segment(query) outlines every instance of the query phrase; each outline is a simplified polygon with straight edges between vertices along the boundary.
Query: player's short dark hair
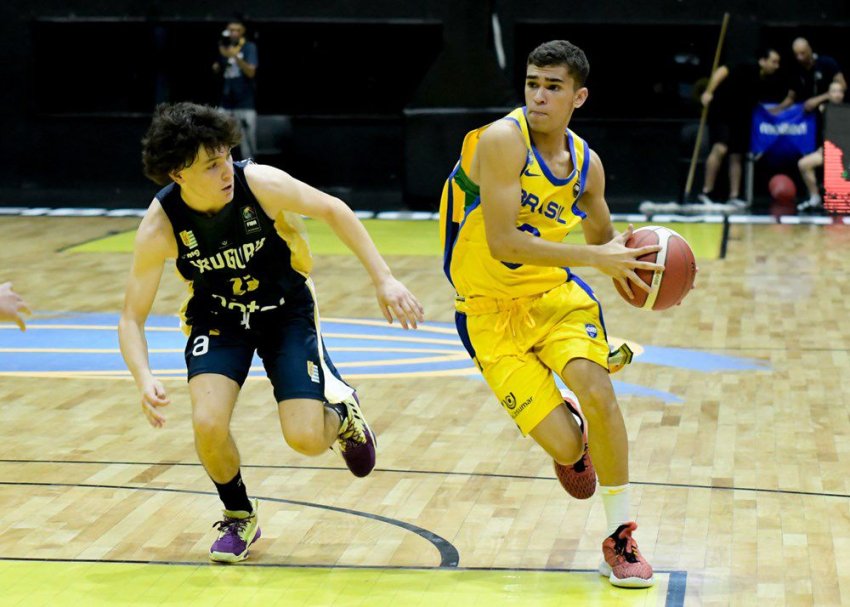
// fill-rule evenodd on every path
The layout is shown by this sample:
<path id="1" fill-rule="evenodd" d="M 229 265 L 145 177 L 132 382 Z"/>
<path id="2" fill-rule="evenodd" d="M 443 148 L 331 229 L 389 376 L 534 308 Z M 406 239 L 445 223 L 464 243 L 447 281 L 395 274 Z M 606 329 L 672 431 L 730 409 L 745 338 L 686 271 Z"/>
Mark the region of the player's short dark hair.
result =
<path id="1" fill-rule="evenodd" d="M 566 66 L 569 73 L 575 81 L 577 87 L 583 87 L 589 74 L 589 63 L 585 54 L 580 48 L 565 40 L 554 40 L 542 44 L 537 47 L 528 55 L 527 64 L 542 67 L 562 65 Z"/>
<path id="2" fill-rule="evenodd" d="M 222 148 L 229 149 L 239 144 L 241 137 L 240 127 L 233 117 L 216 108 L 187 102 L 170 104 L 161 104 L 156 107 L 152 122 L 142 141 L 142 157 L 144 174 L 159 185 L 165 185 L 171 181 L 169 173 L 189 167 L 196 159 L 199 148 L 203 145 L 210 154 Z"/>

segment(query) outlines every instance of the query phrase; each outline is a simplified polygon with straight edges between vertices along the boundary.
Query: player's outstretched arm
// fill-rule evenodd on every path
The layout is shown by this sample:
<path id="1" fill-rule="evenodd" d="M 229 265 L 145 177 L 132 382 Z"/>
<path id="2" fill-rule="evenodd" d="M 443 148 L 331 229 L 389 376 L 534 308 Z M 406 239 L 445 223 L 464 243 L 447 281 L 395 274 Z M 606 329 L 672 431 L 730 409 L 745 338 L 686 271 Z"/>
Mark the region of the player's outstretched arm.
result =
<path id="1" fill-rule="evenodd" d="M 165 425 L 165 417 L 159 409 L 170 403 L 162 383 L 154 377 L 150 368 L 144 327 L 158 289 L 166 258 L 176 256 L 176 246 L 170 224 L 158 201 L 154 200 L 137 230 L 132 265 L 125 293 L 125 299 L 118 327 L 119 342 L 122 355 L 141 393 L 141 407 L 150 424 L 157 428 Z"/>
<path id="2" fill-rule="evenodd" d="M 281 212 L 293 212 L 323 221 L 329 225 L 340 239 L 358 258 L 369 274 L 376 290 L 376 296 L 382 313 L 390 324 L 396 317 L 404 328 L 417 328 L 419 322 L 424 321 L 424 311 L 418 300 L 401 282 L 394 278 L 389 267 L 378 251 L 365 228 L 352 211 L 344 202 L 295 179 L 283 171 L 267 165 L 247 165 L 245 172 L 251 189 L 269 216 L 275 217 Z"/>

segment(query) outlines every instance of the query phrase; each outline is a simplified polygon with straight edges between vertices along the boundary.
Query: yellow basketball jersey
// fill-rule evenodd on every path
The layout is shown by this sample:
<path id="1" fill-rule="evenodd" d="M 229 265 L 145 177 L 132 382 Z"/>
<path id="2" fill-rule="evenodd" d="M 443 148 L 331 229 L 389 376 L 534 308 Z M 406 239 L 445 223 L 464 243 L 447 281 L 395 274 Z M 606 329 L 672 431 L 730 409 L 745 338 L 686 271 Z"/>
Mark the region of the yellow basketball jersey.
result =
<path id="1" fill-rule="evenodd" d="M 526 265 L 497 260 L 490 253 L 486 237 L 479 188 L 468 176 L 474 154 L 481 135 L 490 124 L 466 134 L 459 161 L 443 187 L 440 212 L 441 234 L 444 250 L 444 271 L 461 297 L 481 297 L 514 298 L 542 293 L 568 281 L 568 269 Z M 526 109 L 521 106 L 500 120 L 512 121 L 521 132 L 527 148 L 527 160 L 520 176 L 522 194 L 517 203 L 520 208 L 516 225 L 517 229 L 551 241 L 560 242 L 585 216 L 576 203 L 584 191 L 590 162 L 590 150 L 586 143 L 568 128 L 565 132 L 574 169 L 566 179 L 559 179 L 550 170 L 532 142 L 525 113 Z"/>

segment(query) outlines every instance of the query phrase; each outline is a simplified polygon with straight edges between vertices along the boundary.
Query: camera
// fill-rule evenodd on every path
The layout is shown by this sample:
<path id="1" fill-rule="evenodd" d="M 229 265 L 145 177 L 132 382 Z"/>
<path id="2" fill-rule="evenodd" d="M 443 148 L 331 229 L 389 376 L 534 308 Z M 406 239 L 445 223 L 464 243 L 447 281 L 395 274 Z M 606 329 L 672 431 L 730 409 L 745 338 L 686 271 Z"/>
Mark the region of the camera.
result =
<path id="1" fill-rule="evenodd" d="M 235 46 L 238 42 L 232 40 L 229 30 L 226 29 L 221 32 L 219 43 L 220 46 L 227 47 Z"/>

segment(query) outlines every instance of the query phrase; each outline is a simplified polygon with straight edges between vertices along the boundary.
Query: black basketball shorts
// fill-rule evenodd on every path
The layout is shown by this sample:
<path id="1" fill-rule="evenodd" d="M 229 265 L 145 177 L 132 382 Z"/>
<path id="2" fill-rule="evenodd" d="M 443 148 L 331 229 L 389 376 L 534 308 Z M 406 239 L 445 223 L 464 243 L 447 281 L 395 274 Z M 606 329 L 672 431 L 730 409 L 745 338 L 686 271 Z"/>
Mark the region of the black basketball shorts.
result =
<path id="1" fill-rule="evenodd" d="M 266 374 L 273 386 L 276 401 L 305 398 L 335 403 L 340 402 L 351 394 L 352 388 L 344 382 L 327 353 L 320 332 L 320 321 L 311 282 L 303 290 L 287 297 L 283 305 L 273 310 L 253 313 L 248 318 L 248 328 L 240 324 L 238 315 L 198 322 L 193 326 L 184 352 L 189 379 L 199 374 L 210 373 L 223 375 L 237 382 L 241 387 L 248 376 L 255 350 L 262 361 Z"/>

